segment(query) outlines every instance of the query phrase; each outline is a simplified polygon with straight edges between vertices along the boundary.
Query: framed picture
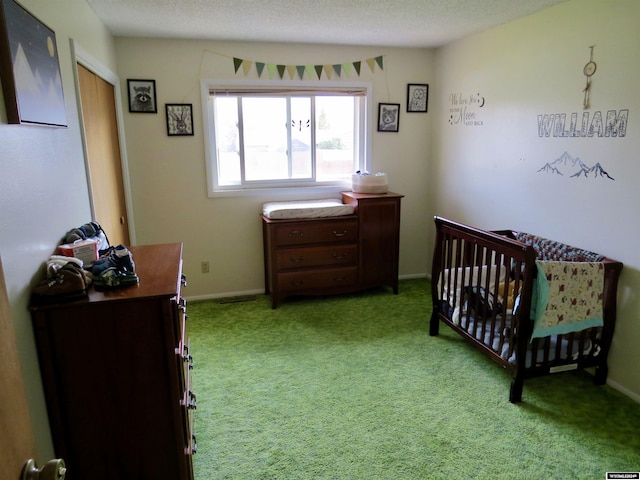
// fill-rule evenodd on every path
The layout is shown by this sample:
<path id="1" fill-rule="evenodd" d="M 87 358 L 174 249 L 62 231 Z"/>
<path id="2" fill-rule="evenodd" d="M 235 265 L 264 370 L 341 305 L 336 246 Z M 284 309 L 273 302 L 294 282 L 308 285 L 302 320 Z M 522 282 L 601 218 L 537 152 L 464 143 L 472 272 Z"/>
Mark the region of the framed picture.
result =
<path id="1" fill-rule="evenodd" d="M 194 135 L 192 108 L 192 104 L 166 104 L 167 135 L 172 136 L 177 136 Z"/>
<path id="2" fill-rule="evenodd" d="M 60 67 L 55 33 L 14 0 L 0 0 L 0 69 L 8 122 L 14 124 L 29 124 L 66 127 L 67 123 Z"/>
<path id="3" fill-rule="evenodd" d="M 392 103 L 379 103 L 378 114 L 378 126 L 377 130 L 380 132 L 399 132 L 399 126 L 400 104 Z"/>
<path id="4" fill-rule="evenodd" d="M 428 108 L 428 100 L 429 84 L 408 84 L 407 89 L 407 112 L 419 112 L 426 113 Z"/>
<path id="5" fill-rule="evenodd" d="M 155 80 L 127 79 L 129 107 L 129 112 L 134 113 L 157 113 L 156 92 Z"/>

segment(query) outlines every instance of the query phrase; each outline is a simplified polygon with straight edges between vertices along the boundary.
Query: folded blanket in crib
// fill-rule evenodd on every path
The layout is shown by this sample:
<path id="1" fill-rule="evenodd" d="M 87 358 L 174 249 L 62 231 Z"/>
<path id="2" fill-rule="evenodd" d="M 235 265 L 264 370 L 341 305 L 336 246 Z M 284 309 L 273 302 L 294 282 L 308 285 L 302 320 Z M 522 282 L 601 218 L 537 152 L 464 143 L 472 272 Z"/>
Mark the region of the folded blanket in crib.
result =
<path id="1" fill-rule="evenodd" d="M 603 263 L 580 262 L 536 261 L 538 273 L 534 288 L 534 295 L 532 303 L 532 313 L 534 324 L 533 338 L 579 331 L 586 328 L 603 326 L 603 302 L 604 268 Z"/>

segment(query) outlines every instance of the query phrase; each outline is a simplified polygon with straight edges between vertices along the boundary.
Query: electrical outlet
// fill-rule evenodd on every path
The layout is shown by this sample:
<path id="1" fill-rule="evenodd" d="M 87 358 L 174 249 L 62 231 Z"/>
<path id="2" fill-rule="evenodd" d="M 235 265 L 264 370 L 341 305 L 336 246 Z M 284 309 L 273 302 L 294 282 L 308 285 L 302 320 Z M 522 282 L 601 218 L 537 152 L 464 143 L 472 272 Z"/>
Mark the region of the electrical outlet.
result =
<path id="1" fill-rule="evenodd" d="M 210 265 L 208 261 L 205 261 L 201 262 L 201 272 L 204 273 L 209 273 L 210 269 Z"/>

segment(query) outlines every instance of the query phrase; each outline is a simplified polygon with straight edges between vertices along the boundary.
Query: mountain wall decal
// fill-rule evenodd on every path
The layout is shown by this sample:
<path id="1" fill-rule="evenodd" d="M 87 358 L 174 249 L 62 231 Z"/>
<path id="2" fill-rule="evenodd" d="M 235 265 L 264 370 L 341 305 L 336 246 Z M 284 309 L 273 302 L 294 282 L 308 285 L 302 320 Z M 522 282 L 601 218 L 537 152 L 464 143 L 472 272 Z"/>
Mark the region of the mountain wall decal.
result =
<path id="1" fill-rule="evenodd" d="M 566 150 L 563 154 L 552 162 L 548 162 L 536 171 L 539 173 L 549 173 L 564 176 L 566 171 L 575 173 L 569 174 L 570 178 L 598 178 L 600 177 L 616 180 L 608 174 L 598 162 L 592 167 L 587 166 L 579 157 L 572 157 Z"/>

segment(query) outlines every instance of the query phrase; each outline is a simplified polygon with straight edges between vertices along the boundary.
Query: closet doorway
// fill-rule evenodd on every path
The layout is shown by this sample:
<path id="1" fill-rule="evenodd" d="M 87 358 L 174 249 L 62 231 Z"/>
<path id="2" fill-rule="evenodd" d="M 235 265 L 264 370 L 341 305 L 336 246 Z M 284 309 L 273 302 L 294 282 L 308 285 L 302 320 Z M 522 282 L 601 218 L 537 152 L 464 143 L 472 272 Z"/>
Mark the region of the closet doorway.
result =
<path id="1" fill-rule="evenodd" d="M 124 244 L 130 245 L 129 221 L 128 217 L 116 109 L 116 98 L 114 85 L 108 82 L 81 64 L 77 63 L 78 84 L 80 97 L 88 175 L 92 207 L 93 219 L 101 224 L 112 245 Z"/>

